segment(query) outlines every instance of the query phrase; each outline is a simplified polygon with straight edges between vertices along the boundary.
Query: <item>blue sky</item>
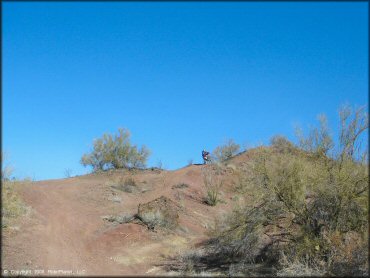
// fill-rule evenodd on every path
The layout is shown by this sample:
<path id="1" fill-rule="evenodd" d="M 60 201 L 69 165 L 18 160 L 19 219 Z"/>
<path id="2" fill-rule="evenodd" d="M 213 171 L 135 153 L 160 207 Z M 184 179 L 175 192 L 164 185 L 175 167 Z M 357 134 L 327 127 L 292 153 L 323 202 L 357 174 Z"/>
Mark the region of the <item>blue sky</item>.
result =
<path id="1" fill-rule="evenodd" d="M 128 128 L 132 134 L 132 142 L 139 145 L 146 144 L 152 151 L 148 166 L 156 166 L 160 160 L 166 169 L 175 169 L 185 166 L 190 159 L 200 163 L 202 149 L 212 150 L 230 138 L 242 145 L 252 146 L 262 143 L 267 144 L 273 135 L 282 134 L 294 141 L 294 125 L 299 124 L 304 128 L 316 123 L 317 114 L 326 113 L 335 134 L 338 124 L 337 110 L 341 104 L 368 105 L 368 2 L 280 2 L 276 3 L 264 2 L 205 2 L 201 3 L 165 2 L 81 2 L 77 3 L 63 2 L 3 2 L 3 34 L 2 149 L 8 153 L 17 177 L 31 177 L 37 179 L 63 178 L 65 169 L 72 169 L 72 174 L 83 174 L 90 170 L 78 164 L 82 154 L 89 151 L 93 140 L 106 132 L 113 133 L 120 127 Z"/>

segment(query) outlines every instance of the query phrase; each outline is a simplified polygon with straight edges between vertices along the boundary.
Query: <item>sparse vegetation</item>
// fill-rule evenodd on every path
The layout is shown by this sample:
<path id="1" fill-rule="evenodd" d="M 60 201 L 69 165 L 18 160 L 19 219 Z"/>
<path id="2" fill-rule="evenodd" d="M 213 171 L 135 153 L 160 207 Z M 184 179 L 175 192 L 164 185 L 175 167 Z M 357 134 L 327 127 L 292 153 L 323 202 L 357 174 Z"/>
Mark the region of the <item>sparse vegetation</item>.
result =
<path id="1" fill-rule="evenodd" d="M 231 138 L 227 143 L 221 146 L 218 146 L 213 152 L 213 154 L 219 162 L 223 162 L 229 159 L 238 153 L 240 149 L 240 145 L 236 144 Z"/>
<path id="2" fill-rule="evenodd" d="M 16 187 L 21 186 L 28 181 L 18 181 L 13 178 L 11 181 L 11 176 L 14 169 L 7 160 L 7 156 L 2 153 L 2 175 L 1 179 L 2 191 L 1 189 L 2 197 L 2 209 L 1 213 L 2 219 L 2 228 L 7 228 L 12 220 L 22 215 L 27 212 L 26 206 L 21 199 L 16 191 Z"/>
<path id="3" fill-rule="evenodd" d="M 136 216 L 133 214 L 123 213 L 125 214 L 117 215 L 113 215 L 103 216 L 102 219 L 107 221 L 110 222 L 121 224 L 128 223 L 134 220 Z"/>
<path id="4" fill-rule="evenodd" d="M 66 178 L 70 178 L 72 176 L 73 170 L 69 168 L 67 168 L 66 170 L 65 168 L 64 175 Z"/>
<path id="5" fill-rule="evenodd" d="M 206 195 L 204 200 L 207 204 L 211 206 L 215 206 L 220 200 L 220 191 L 223 183 L 222 176 L 222 171 L 221 166 L 215 164 L 211 166 L 203 168 L 202 171 L 202 175 L 204 184 L 206 191 Z"/>
<path id="6" fill-rule="evenodd" d="M 27 212 L 26 206 L 22 200 L 19 196 L 16 191 L 16 187 L 21 185 L 22 181 L 15 181 L 3 180 L 2 183 L 2 228 L 6 228 L 14 218 L 15 219 Z"/>
<path id="7" fill-rule="evenodd" d="M 110 169 L 144 168 L 145 167 L 147 159 L 150 154 L 149 148 L 143 146 L 139 149 L 136 145 L 132 145 L 130 141 L 130 133 L 128 130 L 120 128 L 117 135 L 105 134 L 100 138 L 95 140 L 93 144 L 93 149 L 90 153 L 82 155 L 81 162 L 82 166 L 91 166 L 94 172 Z"/>
<path id="8" fill-rule="evenodd" d="M 171 187 L 174 189 L 174 188 L 178 189 L 185 188 L 189 187 L 189 185 L 185 183 L 181 183 L 177 184 Z"/>
<path id="9" fill-rule="evenodd" d="M 369 125 L 368 116 L 363 107 L 354 111 L 347 106 L 340 110 L 340 127 L 338 140 L 333 139 L 325 116 L 319 116 L 319 126 L 312 128 L 306 136 L 301 129 L 297 129 L 297 145 L 282 136 L 276 136 L 271 139 L 271 146 L 261 146 L 245 154 L 246 160 L 237 159 L 224 162 L 236 154 L 237 149 L 230 140 L 226 149 L 218 148 L 220 162 L 199 166 L 204 187 L 204 202 L 211 207 L 227 199 L 221 195 L 229 192 L 231 181 L 235 182 L 230 200 L 234 203 L 234 210 L 226 216 L 217 217 L 215 225 L 209 230 L 209 220 L 201 221 L 206 217 L 203 211 L 191 211 L 191 200 L 199 201 L 197 183 L 194 179 L 199 173 L 196 166 L 181 171 L 181 177 L 192 185 L 191 190 L 184 190 L 190 185 L 179 181 L 178 177 L 159 171 L 160 177 L 148 171 L 121 171 L 111 171 L 107 175 L 111 187 L 128 193 L 143 192 L 143 176 L 133 174 L 139 172 L 149 172 L 147 183 L 156 185 L 156 189 L 163 188 L 168 195 L 168 186 L 172 186 L 172 200 L 164 196 L 139 205 L 137 213 L 103 216 L 103 220 L 116 224 L 133 223 L 144 225 L 153 231 L 158 228 L 171 229 L 173 234 L 179 231 L 179 211 L 187 211 L 188 216 L 195 212 L 194 217 L 209 232 L 210 240 L 201 248 L 179 256 L 180 265 L 177 269 L 182 275 L 278 276 L 368 276 L 368 215 L 369 211 L 368 194 L 369 179 L 367 149 L 360 146 Z M 105 136 L 91 154 L 87 155 L 94 163 L 86 164 L 94 167 L 95 171 L 109 169 L 136 167 L 141 164 L 127 158 L 119 158 L 112 154 L 124 149 L 114 148 L 116 139 L 118 145 L 127 144 L 127 134 L 120 130 L 119 139 Z M 27 211 L 13 188 L 20 182 L 10 181 L 11 167 L 3 173 L 3 212 L 3 228 L 12 220 Z M 114 190 L 108 190 L 109 200 L 120 203 L 122 195 L 129 196 Z M 189 205 L 189 210 L 185 210 L 184 199 Z"/>
<path id="10" fill-rule="evenodd" d="M 118 179 L 111 182 L 112 183 L 111 187 L 128 193 L 131 193 L 139 191 L 137 184 L 135 180 L 132 176 L 127 176 L 129 177 L 119 177 Z"/>
<path id="11" fill-rule="evenodd" d="M 9 163 L 9 157 L 7 153 L 3 152 L 1 154 L 2 168 L 1 173 L 1 177 L 2 181 L 6 181 L 10 180 L 12 175 L 14 171 L 14 170 L 13 166 Z"/>
<path id="12" fill-rule="evenodd" d="M 213 237 L 207 248 L 206 256 L 216 258 L 222 265 L 249 265 L 257 263 L 266 263 L 271 267 L 276 269 L 275 275 L 340 275 L 351 276 L 368 275 L 368 186 L 369 181 L 367 151 L 360 148 L 361 138 L 368 126 L 368 115 L 362 107 L 354 111 L 348 105 L 340 110 L 341 128 L 337 147 L 335 145 L 325 117 L 319 116 L 320 126 L 312 129 L 306 137 L 302 132 L 298 133 L 300 143 L 296 146 L 283 137 L 272 138 L 272 147 L 260 148 L 255 156 L 237 170 L 239 177 L 235 189 L 246 201 L 223 221 L 219 221 L 213 231 Z M 251 274 L 250 269 L 239 269 L 243 275 Z M 210 185 L 215 182 L 204 180 Z M 217 196 L 211 198 L 217 201 Z"/>
<path id="13" fill-rule="evenodd" d="M 280 135 L 275 135 L 277 136 L 272 137 L 270 141 L 272 148 L 278 152 L 283 153 L 291 153 L 297 150 L 297 147 L 285 137 Z"/>

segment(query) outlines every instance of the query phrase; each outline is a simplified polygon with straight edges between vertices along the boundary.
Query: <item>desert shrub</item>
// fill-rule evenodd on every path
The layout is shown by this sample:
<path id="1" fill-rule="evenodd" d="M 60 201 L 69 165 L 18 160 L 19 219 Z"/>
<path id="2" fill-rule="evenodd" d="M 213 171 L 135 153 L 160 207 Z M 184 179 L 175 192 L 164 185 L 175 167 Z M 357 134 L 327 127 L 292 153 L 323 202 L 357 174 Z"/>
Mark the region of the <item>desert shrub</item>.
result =
<path id="1" fill-rule="evenodd" d="M 202 169 L 202 176 L 204 184 L 206 191 L 206 195 L 204 199 L 204 200 L 207 204 L 211 206 L 215 206 L 220 200 L 219 198 L 222 185 L 223 181 L 222 180 L 222 171 L 221 166 L 215 164 L 209 167 L 206 167 Z"/>
<path id="2" fill-rule="evenodd" d="M 98 139 L 93 141 L 93 150 L 88 154 L 84 154 L 81 159 L 81 164 L 86 167 L 87 166 L 92 166 L 94 172 L 100 171 L 104 169 L 104 167 L 108 162 L 106 155 L 107 152 L 102 139 Z"/>
<path id="3" fill-rule="evenodd" d="M 318 267 L 310 266 L 307 262 L 303 261 L 296 261 L 298 260 L 293 261 L 289 260 L 283 252 L 280 257 L 280 261 L 279 262 L 281 266 L 277 273 L 276 273 L 278 277 L 288 277 L 307 276 L 305 277 L 312 276 L 323 276 L 322 268 Z"/>
<path id="4" fill-rule="evenodd" d="M 330 246 L 329 254 L 328 271 L 330 275 L 337 276 L 368 276 L 368 245 L 367 240 L 364 240 L 368 235 L 362 236 L 357 233 L 353 232 L 342 234 L 336 231 L 331 233 L 326 236 L 327 241 Z"/>
<path id="5" fill-rule="evenodd" d="M 136 188 L 137 185 L 135 181 L 132 177 L 127 177 L 124 181 L 124 185 L 133 186 L 135 186 Z"/>
<path id="6" fill-rule="evenodd" d="M 333 149 L 334 144 L 329 130 L 328 125 L 327 119 L 325 115 L 322 114 L 318 116 L 319 123 L 319 127 L 311 128 L 308 135 L 304 136 L 302 129 L 298 127 L 296 129 L 296 135 L 299 141 L 299 145 L 303 150 L 322 156 L 328 155 L 330 150 Z"/>
<path id="7" fill-rule="evenodd" d="M 218 161 L 223 162 L 229 159 L 238 153 L 240 149 L 240 145 L 236 144 L 231 138 L 226 144 L 219 146 L 213 151 L 213 155 L 215 156 Z"/>
<path id="8" fill-rule="evenodd" d="M 11 221 L 24 214 L 28 210 L 25 204 L 22 200 L 17 192 L 17 187 L 22 186 L 29 181 L 23 180 L 24 181 L 17 180 L 12 176 L 14 169 L 11 164 L 8 160 L 8 155 L 2 152 L 1 157 L 2 166 L 1 185 L 1 200 L 2 208 L 1 212 L 2 222 L 2 228 L 7 228 Z"/>
<path id="9" fill-rule="evenodd" d="M 14 171 L 14 169 L 12 165 L 11 165 L 9 161 L 9 157 L 8 153 L 2 152 L 1 155 L 2 168 L 1 171 L 1 180 L 4 181 L 8 181 L 10 180 L 12 175 Z"/>
<path id="10" fill-rule="evenodd" d="M 179 189 L 186 188 L 190 187 L 189 186 L 189 185 L 185 183 L 180 183 L 178 184 L 177 184 L 171 187 L 174 189 L 175 188 Z"/>
<path id="11" fill-rule="evenodd" d="M 172 276 L 189 277 L 225 277 L 225 274 L 220 271 L 215 271 L 215 267 L 207 267 L 207 259 L 203 249 L 190 250 L 192 249 L 181 252 L 177 252 L 177 255 L 173 256 L 169 256 L 166 258 L 168 261 L 164 267 L 167 274 Z M 216 266 L 217 261 L 212 263 Z"/>
<path id="12" fill-rule="evenodd" d="M 163 169 L 163 165 L 162 160 L 158 160 L 157 164 L 157 168 L 161 170 Z"/>
<path id="13" fill-rule="evenodd" d="M 11 217 L 9 218 L 16 217 L 20 215 L 21 215 L 23 210 L 21 201 L 19 197 L 16 193 L 14 187 L 15 187 L 17 182 L 11 181 L 4 181 L 2 182 L 3 188 L 2 204 L 3 206 L 2 215 L 6 217 Z"/>
<path id="14" fill-rule="evenodd" d="M 131 154 L 131 158 L 129 160 L 128 166 L 130 166 L 136 168 L 144 168 L 146 165 L 147 160 L 150 154 L 150 150 L 145 146 L 143 146 L 139 149 L 135 146 L 132 150 Z"/>
<path id="15" fill-rule="evenodd" d="M 117 223 L 121 224 L 128 223 L 135 219 L 135 214 L 123 213 L 124 214 L 116 215 L 111 215 L 103 216 L 102 219 L 109 222 Z"/>
<path id="16" fill-rule="evenodd" d="M 117 134 L 113 136 L 110 134 L 105 134 L 100 138 L 93 141 L 93 148 L 91 152 L 82 156 L 81 163 L 84 166 L 91 166 L 94 172 L 100 171 L 113 168 L 113 169 L 130 168 L 141 168 L 145 167 L 147 159 L 150 153 L 149 149 L 143 146 L 139 149 L 136 145 L 132 145 L 130 141 L 130 133 L 128 130 L 120 128 Z"/>
<path id="17" fill-rule="evenodd" d="M 272 148 L 278 152 L 283 153 L 292 153 L 296 148 L 293 143 L 289 141 L 286 137 L 279 135 L 275 135 L 277 136 L 273 136 L 270 141 Z"/>
<path id="18" fill-rule="evenodd" d="M 67 168 L 66 170 L 65 168 L 64 175 L 66 178 L 70 178 L 72 176 L 73 170 L 69 168 Z"/>
<path id="19" fill-rule="evenodd" d="M 341 127 L 338 146 L 335 146 L 324 116 L 319 117 L 320 124 L 318 128 L 313 128 L 306 137 L 301 134 L 299 145 L 302 151 L 298 152 L 277 152 L 272 148 L 259 150 L 259 154 L 238 169 L 240 185 L 236 186 L 237 192 L 244 195 L 247 201 L 245 205 L 236 208 L 232 214 L 216 228 L 210 250 L 216 254 L 220 254 L 236 261 L 249 263 L 265 261 L 281 267 L 278 274 L 316 275 L 317 273 L 334 275 L 346 273 L 351 276 L 368 273 L 367 256 L 368 204 L 368 162 L 365 155 L 361 154 L 359 140 L 362 134 L 368 127 L 368 116 L 361 107 L 353 112 L 347 106 L 340 110 Z"/>
<path id="20" fill-rule="evenodd" d="M 113 184 L 110 186 L 113 188 L 129 193 L 137 192 L 139 190 L 135 181 L 132 177 L 128 176 L 130 177 L 121 177 L 117 180 L 112 182 Z"/>
<path id="21" fill-rule="evenodd" d="M 2 228 L 6 228 L 10 223 L 14 219 L 18 218 L 20 216 L 24 215 L 27 211 L 27 207 L 18 194 L 16 190 L 16 186 L 22 186 L 25 182 L 20 181 L 16 181 L 2 180 L 2 209 L 1 213 L 2 219 Z"/>

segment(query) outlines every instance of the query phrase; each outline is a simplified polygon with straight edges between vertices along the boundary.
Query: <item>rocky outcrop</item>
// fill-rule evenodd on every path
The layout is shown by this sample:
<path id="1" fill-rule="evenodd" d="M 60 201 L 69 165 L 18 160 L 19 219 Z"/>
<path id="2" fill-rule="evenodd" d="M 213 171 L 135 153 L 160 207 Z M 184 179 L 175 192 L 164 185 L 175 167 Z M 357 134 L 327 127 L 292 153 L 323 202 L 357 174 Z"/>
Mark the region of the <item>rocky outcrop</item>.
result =
<path id="1" fill-rule="evenodd" d="M 135 214 L 130 214 L 126 213 L 119 215 L 114 215 L 102 216 L 102 219 L 109 222 L 122 224 L 127 223 L 134 223 L 147 226 L 149 230 L 154 230 L 158 228 L 174 229 L 178 226 L 179 216 L 179 211 L 183 209 L 175 202 L 164 196 L 162 196 L 149 202 L 143 204 L 139 204 L 138 208 L 138 212 Z"/>
<path id="2" fill-rule="evenodd" d="M 181 209 L 174 201 L 164 196 L 162 196 L 154 200 L 144 204 L 139 204 L 137 216 L 143 223 L 147 225 L 149 229 L 153 229 L 157 227 L 167 228 L 174 229 L 178 224 L 179 215 L 178 213 Z"/>

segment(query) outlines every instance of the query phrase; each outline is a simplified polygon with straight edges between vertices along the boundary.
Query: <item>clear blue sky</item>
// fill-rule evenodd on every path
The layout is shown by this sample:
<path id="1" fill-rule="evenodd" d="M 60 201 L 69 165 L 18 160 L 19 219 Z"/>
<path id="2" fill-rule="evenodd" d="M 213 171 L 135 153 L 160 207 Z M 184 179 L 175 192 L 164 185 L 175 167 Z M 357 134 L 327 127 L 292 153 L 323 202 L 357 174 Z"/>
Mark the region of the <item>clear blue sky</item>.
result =
<path id="1" fill-rule="evenodd" d="M 214 2 L 172 2 L 110 3 L 106 2 L 72 3 L 68 2 L 24 3 L 4 2 L 3 7 L 3 28 L 2 47 L 3 53 L 2 130 L 3 148 L 9 155 L 17 177 L 27 176 L 38 179 L 63 178 L 65 169 L 70 168 L 76 175 L 90 171 L 79 164 L 80 156 L 89 150 L 93 140 L 106 132 L 115 133 L 120 126 L 132 131 L 132 141 L 139 145 L 146 144 L 152 151 L 148 166 L 156 166 L 160 159 L 166 169 L 176 169 L 186 165 L 189 159 L 200 162 L 202 148 L 212 150 L 230 138 L 242 145 L 268 144 L 271 135 L 282 134 L 294 141 L 294 124 L 300 124 L 304 127 L 315 124 L 317 114 L 326 113 L 335 132 L 338 124 L 337 110 L 340 105 L 347 102 L 353 105 L 368 105 L 368 3 L 286 2 L 273 3 L 267 2 Z"/>

